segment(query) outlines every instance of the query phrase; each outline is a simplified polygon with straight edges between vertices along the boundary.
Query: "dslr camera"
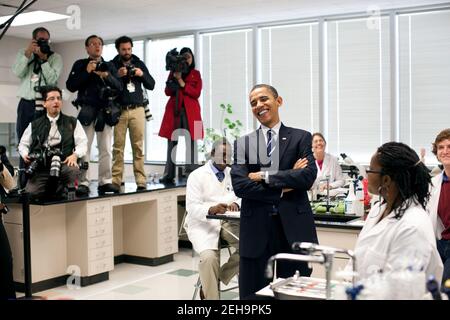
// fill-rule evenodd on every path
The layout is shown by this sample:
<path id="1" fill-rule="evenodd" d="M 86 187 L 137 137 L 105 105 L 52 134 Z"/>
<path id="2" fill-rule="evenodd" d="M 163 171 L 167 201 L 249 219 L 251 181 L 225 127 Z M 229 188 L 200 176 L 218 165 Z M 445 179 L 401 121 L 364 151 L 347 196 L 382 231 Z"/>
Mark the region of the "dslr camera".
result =
<path id="1" fill-rule="evenodd" d="M 25 173 L 30 176 L 34 175 L 34 174 L 38 169 L 40 166 L 44 164 L 44 156 L 43 152 L 33 152 L 28 155 L 31 161 L 30 165 L 25 169 Z"/>
<path id="2" fill-rule="evenodd" d="M 48 55 L 52 53 L 49 43 L 49 41 L 45 39 L 40 38 L 37 40 L 37 44 L 40 49 L 41 53 L 46 54 Z"/>
<path id="3" fill-rule="evenodd" d="M 135 76 L 136 72 L 136 67 L 134 65 L 130 64 L 125 66 L 127 70 L 127 74 L 130 78 Z"/>
<path id="4" fill-rule="evenodd" d="M 166 70 L 169 70 L 173 72 L 177 72 L 186 73 L 189 71 L 189 67 L 187 61 L 187 60 L 182 54 L 181 56 L 175 47 L 174 49 L 170 50 L 166 55 Z"/>
<path id="5" fill-rule="evenodd" d="M 105 61 L 99 61 L 96 63 L 96 67 L 95 71 L 105 72 L 109 70 L 108 65 Z"/>

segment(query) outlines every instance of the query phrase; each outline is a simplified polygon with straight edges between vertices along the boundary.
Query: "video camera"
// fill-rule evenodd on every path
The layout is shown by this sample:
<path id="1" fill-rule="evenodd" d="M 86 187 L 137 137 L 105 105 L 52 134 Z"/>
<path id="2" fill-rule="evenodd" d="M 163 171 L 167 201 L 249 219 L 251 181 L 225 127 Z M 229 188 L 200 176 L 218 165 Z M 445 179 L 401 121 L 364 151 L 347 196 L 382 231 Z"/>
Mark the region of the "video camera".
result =
<path id="1" fill-rule="evenodd" d="M 189 70 L 189 66 L 187 62 L 187 60 L 182 54 L 181 56 L 175 47 L 174 49 L 170 50 L 166 55 L 166 70 L 171 70 L 169 71 L 176 72 L 187 73 Z"/>
<path id="2" fill-rule="evenodd" d="M 41 53 L 46 54 L 48 55 L 52 53 L 52 51 L 49 44 L 49 41 L 45 39 L 39 38 L 41 39 L 37 39 L 37 45 L 39 46 Z"/>

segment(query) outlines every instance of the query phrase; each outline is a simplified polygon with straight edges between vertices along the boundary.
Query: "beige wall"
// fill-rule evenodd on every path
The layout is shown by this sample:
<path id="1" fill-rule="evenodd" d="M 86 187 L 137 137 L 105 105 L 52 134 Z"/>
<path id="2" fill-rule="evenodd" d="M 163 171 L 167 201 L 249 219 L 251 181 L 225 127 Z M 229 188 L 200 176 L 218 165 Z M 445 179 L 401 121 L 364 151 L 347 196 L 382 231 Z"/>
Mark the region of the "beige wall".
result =
<path id="1" fill-rule="evenodd" d="M 13 73 L 11 68 L 16 58 L 17 52 L 22 48 L 26 47 L 29 41 L 29 40 L 6 36 L 0 40 L 0 111 L 0 122 L 5 123 L 12 123 L 16 121 L 17 107 L 19 100 L 16 95 L 18 88 L 19 80 Z"/>

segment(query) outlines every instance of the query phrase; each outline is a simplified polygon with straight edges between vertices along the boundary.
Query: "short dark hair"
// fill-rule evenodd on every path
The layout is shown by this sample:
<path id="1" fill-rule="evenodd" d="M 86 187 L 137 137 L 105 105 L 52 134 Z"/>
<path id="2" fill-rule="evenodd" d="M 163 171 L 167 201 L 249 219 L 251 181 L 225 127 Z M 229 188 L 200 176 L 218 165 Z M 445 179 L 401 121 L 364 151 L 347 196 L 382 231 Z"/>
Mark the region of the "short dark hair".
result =
<path id="1" fill-rule="evenodd" d="M 257 84 L 251 89 L 250 93 L 259 88 L 265 88 L 269 90 L 272 94 L 274 98 L 278 98 L 278 96 L 279 96 L 277 91 L 273 86 L 266 84 Z"/>
<path id="2" fill-rule="evenodd" d="M 32 33 L 32 36 L 34 40 L 37 40 L 37 38 L 36 38 L 38 33 L 41 32 L 46 32 L 49 36 L 50 38 L 50 33 L 46 28 L 42 27 L 37 27 L 39 28 L 34 29 Z"/>
<path id="3" fill-rule="evenodd" d="M 121 36 L 115 40 L 115 46 L 116 50 L 119 50 L 120 44 L 125 43 L 131 43 L 132 48 L 133 46 L 133 42 L 131 38 L 127 36 Z"/>
<path id="4" fill-rule="evenodd" d="M 399 205 L 395 210 L 395 217 L 398 219 L 402 217 L 404 213 L 410 206 L 413 202 L 419 204 L 425 209 L 430 195 L 429 190 L 429 185 L 431 182 L 431 177 L 428 170 L 415 151 L 406 144 L 398 142 L 389 142 L 384 144 L 377 149 L 377 157 L 381 167 L 382 175 L 388 175 L 395 183 L 399 193 L 395 201 L 399 201 Z"/>
<path id="5" fill-rule="evenodd" d="M 314 134 L 313 132 L 312 139 L 316 136 L 318 136 L 326 143 L 327 143 L 325 138 L 324 138 L 323 134 L 319 132 L 315 132 Z"/>
<path id="6" fill-rule="evenodd" d="M 448 128 L 443 130 L 437 135 L 437 136 L 434 142 L 433 144 L 432 142 L 432 151 L 437 157 L 437 145 L 444 140 L 449 139 L 450 141 L 450 128 Z"/>
<path id="7" fill-rule="evenodd" d="M 225 137 L 221 137 L 214 141 L 214 142 L 211 148 L 211 155 L 212 157 L 215 153 L 216 149 L 220 146 L 224 145 L 226 146 L 230 146 L 231 148 L 231 145 Z"/>
<path id="8" fill-rule="evenodd" d="M 104 42 L 102 38 L 94 34 L 95 35 L 91 35 L 86 38 L 85 43 L 85 47 L 88 47 L 89 45 L 89 41 L 94 38 L 98 38 L 101 42 L 103 46 L 104 44 Z"/>
<path id="9" fill-rule="evenodd" d="M 47 99 L 48 93 L 56 91 L 59 92 L 61 97 L 62 97 L 62 91 L 59 87 L 55 86 L 43 86 L 41 92 L 43 100 L 46 101 Z"/>

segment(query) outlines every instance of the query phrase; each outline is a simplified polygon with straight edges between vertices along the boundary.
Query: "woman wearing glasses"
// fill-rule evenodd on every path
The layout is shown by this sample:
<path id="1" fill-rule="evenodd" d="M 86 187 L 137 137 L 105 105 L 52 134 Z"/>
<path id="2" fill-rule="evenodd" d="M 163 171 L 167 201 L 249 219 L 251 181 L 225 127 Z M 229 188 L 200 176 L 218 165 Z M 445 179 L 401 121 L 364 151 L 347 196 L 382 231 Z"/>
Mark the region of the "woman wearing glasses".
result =
<path id="1" fill-rule="evenodd" d="M 355 253 L 359 278 L 363 279 L 375 273 L 402 269 L 408 267 L 425 271 L 427 276 L 434 275 L 440 282 L 443 268 L 436 246 L 432 225 L 425 210 L 429 197 L 430 176 L 427 169 L 414 150 L 402 143 L 390 142 L 379 147 L 371 159 L 370 166 L 367 170 L 369 192 L 380 197 L 380 201 L 373 205 L 355 246 Z"/>

